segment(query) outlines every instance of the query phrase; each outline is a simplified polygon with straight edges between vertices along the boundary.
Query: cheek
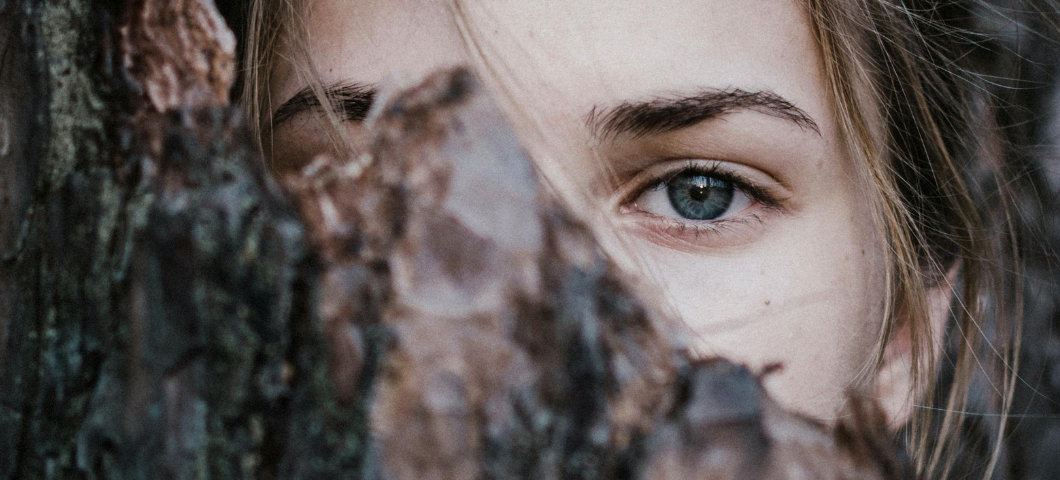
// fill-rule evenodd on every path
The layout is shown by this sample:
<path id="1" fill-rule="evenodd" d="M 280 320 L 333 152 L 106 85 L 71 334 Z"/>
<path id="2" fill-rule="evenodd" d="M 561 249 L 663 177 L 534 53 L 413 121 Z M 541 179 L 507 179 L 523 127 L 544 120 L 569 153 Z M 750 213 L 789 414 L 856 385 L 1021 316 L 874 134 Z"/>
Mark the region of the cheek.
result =
<path id="1" fill-rule="evenodd" d="M 639 266 L 659 288 L 688 333 L 688 342 L 697 354 L 726 356 L 758 368 L 776 361 L 784 364 L 784 370 L 768 378 L 767 386 L 785 406 L 828 420 L 842 404 L 844 390 L 854 385 L 862 368 L 871 360 L 883 311 L 885 288 L 883 250 L 871 225 L 857 219 L 871 218 L 864 209 L 846 207 L 852 203 L 839 202 L 775 221 L 768 234 L 755 244 L 708 254 L 689 255 L 663 249 L 647 242 L 634 242 L 630 246 Z"/>

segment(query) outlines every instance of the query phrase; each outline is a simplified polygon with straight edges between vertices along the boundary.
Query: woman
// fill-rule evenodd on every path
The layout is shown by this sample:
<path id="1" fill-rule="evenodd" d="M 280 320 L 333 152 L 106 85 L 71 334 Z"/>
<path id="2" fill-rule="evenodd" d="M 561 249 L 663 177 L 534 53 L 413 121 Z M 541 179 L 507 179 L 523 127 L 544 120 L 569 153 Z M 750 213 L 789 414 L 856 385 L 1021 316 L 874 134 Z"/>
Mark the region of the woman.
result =
<path id="1" fill-rule="evenodd" d="M 1015 350 L 1020 340 L 1016 236 L 1012 218 L 1017 186 L 1003 169 L 999 128 L 989 120 L 994 105 L 968 67 L 968 45 L 954 20 L 969 14 L 951 2 L 902 2 L 895 0 L 757 0 L 751 3 L 714 0 L 394 1 L 295 0 L 255 3 L 250 23 L 245 100 L 273 170 L 296 170 L 322 151 L 340 154 L 354 141 L 379 86 L 411 82 L 432 70 L 468 63 L 499 100 L 550 186 L 593 225 L 607 252 L 631 275 L 656 288 L 696 355 L 724 355 L 758 368 L 780 361 L 784 370 L 767 378 L 767 387 L 783 405 L 823 420 L 834 420 L 849 391 L 879 399 L 896 431 L 902 431 L 919 470 L 935 477 L 990 476 L 1003 459 L 1001 440 L 1017 379 Z M 969 405 L 973 383 L 985 381 L 981 403 Z M 998 415 L 987 422 L 964 415 L 972 408 Z"/>

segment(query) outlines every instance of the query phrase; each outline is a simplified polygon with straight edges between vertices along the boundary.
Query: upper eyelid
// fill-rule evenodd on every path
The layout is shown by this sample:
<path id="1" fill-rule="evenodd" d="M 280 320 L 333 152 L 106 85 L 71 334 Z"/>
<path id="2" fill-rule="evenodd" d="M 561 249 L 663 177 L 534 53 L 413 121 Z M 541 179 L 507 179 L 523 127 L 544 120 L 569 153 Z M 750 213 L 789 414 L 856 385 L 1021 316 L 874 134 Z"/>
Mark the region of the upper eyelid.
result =
<path id="1" fill-rule="evenodd" d="M 333 112 L 339 116 L 342 121 L 363 121 L 378 95 L 375 85 L 357 82 L 340 82 L 320 87 L 325 97 L 329 102 Z M 272 113 L 270 123 L 273 129 L 304 113 L 324 108 L 319 98 L 311 87 L 305 87 L 282 104 Z"/>
<path id="2" fill-rule="evenodd" d="M 728 176 L 718 164 L 716 161 L 711 161 L 705 165 L 701 165 L 695 164 L 693 160 L 688 160 L 684 167 L 680 168 L 674 168 L 667 172 L 661 179 L 667 182 L 672 180 L 679 175 L 688 171 L 693 171 L 707 175 L 711 175 Z"/>
<path id="3" fill-rule="evenodd" d="M 652 186 L 664 184 L 685 171 L 696 169 L 702 169 L 709 174 L 718 173 L 717 161 L 709 161 L 708 166 L 704 166 L 696 165 L 694 160 L 687 160 L 682 166 L 676 166 L 665 169 L 662 173 L 653 174 L 637 182 L 639 185 L 626 193 L 624 201 L 630 201 L 641 193 L 642 193 Z"/>

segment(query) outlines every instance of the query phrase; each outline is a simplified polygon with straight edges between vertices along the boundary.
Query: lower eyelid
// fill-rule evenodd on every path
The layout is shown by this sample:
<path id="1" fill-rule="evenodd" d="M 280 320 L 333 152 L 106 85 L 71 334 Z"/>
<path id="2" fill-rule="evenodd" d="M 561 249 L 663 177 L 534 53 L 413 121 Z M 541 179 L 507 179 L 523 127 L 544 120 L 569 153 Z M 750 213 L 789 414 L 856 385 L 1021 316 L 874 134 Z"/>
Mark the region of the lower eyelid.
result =
<path id="1" fill-rule="evenodd" d="M 720 219 L 705 221 L 684 220 L 649 214 L 653 217 L 651 220 L 666 224 L 666 228 L 678 228 L 686 230 L 693 230 L 699 233 L 709 232 L 710 233 L 715 233 L 725 229 L 749 224 L 752 222 L 761 222 L 762 218 L 758 212 L 754 212 L 740 216 L 736 215 Z"/>
<path id="2" fill-rule="evenodd" d="M 702 253 L 706 250 L 714 250 L 720 248 L 733 247 L 750 243 L 762 233 L 762 229 L 771 214 L 776 213 L 774 208 L 760 204 L 752 207 L 754 211 L 745 214 L 712 221 L 684 221 L 643 212 L 632 213 L 625 224 L 631 233 L 642 237 L 653 243 L 668 248 L 689 253 Z"/>

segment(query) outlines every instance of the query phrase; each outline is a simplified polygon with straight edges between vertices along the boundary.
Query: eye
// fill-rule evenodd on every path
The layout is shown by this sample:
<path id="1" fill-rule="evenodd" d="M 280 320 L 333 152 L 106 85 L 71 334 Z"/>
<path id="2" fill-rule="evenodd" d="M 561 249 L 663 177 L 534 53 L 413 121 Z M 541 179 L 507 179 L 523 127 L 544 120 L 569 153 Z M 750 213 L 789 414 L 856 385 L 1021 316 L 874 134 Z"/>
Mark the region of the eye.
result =
<path id="1" fill-rule="evenodd" d="M 740 212 L 754 203 L 751 196 L 745 192 L 732 180 L 719 173 L 693 168 L 687 168 L 661 180 L 657 180 L 636 197 L 633 203 L 636 208 L 650 214 L 693 221 L 704 221 L 719 220 Z"/>

